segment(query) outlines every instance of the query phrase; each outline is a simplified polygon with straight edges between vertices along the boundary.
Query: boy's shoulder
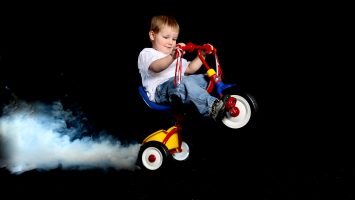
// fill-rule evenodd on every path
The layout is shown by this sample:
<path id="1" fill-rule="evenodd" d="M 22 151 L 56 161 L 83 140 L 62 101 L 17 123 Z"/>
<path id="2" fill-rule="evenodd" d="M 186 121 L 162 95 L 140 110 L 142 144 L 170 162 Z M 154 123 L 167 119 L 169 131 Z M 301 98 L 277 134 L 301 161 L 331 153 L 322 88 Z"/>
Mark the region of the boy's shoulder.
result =
<path id="1" fill-rule="evenodd" d="M 145 47 L 147 48 L 144 48 L 140 51 L 143 52 L 156 52 L 156 50 L 155 49 L 150 47 Z"/>
<path id="2" fill-rule="evenodd" d="M 141 50 L 140 55 L 143 55 L 141 54 L 146 55 L 148 54 L 151 55 L 164 56 L 165 54 L 153 48 L 152 48 L 149 47 L 145 48 Z"/>

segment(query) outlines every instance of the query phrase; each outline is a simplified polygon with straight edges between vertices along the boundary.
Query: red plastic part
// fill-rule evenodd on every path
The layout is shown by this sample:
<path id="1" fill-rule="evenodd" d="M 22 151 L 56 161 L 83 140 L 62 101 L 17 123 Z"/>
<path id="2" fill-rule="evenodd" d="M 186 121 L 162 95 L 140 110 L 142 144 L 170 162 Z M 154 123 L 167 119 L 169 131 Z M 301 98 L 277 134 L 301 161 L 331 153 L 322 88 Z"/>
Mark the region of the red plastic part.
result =
<path id="1" fill-rule="evenodd" d="M 149 154 L 148 161 L 152 163 L 153 162 L 156 160 L 156 156 L 152 154 L 150 156 Z"/>
<path id="2" fill-rule="evenodd" d="M 230 112 L 230 113 L 232 117 L 237 117 L 239 115 L 240 111 L 238 107 L 234 107 L 228 111 Z"/>
<path id="3" fill-rule="evenodd" d="M 225 108 L 226 108 L 229 113 L 230 113 L 232 117 L 235 117 L 239 115 L 240 111 L 238 107 L 236 107 L 236 103 L 237 99 L 233 97 L 229 97 L 226 102 Z"/>

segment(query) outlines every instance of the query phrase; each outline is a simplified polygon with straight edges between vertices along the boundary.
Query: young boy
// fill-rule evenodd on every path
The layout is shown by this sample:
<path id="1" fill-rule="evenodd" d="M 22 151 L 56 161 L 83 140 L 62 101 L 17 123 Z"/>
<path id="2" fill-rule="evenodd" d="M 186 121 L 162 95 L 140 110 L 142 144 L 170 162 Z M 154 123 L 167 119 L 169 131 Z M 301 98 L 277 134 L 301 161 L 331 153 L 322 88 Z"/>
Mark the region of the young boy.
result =
<path id="1" fill-rule="evenodd" d="M 197 55 L 191 62 L 183 58 L 182 61 L 182 73 L 183 73 L 181 81 L 178 85 L 174 85 L 175 69 L 177 60 L 175 56 L 176 43 L 179 33 L 179 25 L 173 17 L 169 16 L 154 16 L 151 20 L 151 24 L 149 33 L 149 37 L 153 48 L 144 48 L 140 53 L 138 59 L 138 67 L 142 80 L 142 84 L 150 100 L 160 104 L 170 104 L 177 100 L 183 104 L 193 104 L 201 115 L 205 117 L 210 117 L 215 120 L 223 116 L 225 100 L 220 100 L 208 93 L 206 89 L 208 84 L 208 80 L 204 74 L 194 74 L 203 64 Z M 178 44 L 184 46 L 184 42 Z M 205 52 L 201 53 L 205 56 Z"/>

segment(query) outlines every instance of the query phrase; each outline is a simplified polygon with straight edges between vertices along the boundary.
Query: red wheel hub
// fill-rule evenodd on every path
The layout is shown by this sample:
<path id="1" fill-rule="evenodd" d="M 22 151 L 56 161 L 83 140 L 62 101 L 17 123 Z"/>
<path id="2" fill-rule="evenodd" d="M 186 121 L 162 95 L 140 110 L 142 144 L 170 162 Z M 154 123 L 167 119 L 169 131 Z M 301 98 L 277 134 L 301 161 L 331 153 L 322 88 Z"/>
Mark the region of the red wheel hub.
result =
<path id="1" fill-rule="evenodd" d="M 156 160 L 156 156 L 152 154 L 150 156 L 149 154 L 148 161 L 150 162 L 154 162 Z"/>

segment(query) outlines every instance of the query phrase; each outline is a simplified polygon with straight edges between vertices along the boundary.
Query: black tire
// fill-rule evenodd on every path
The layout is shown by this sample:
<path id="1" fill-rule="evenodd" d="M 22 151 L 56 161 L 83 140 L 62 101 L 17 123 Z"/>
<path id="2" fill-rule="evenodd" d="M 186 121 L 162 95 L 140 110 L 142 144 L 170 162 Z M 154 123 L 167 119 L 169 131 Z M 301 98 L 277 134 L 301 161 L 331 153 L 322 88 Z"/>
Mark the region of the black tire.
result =
<path id="1" fill-rule="evenodd" d="M 140 148 L 138 155 L 137 161 L 137 165 L 143 170 L 147 170 L 151 171 L 155 170 L 159 170 L 163 169 L 167 162 L 170 157 L 170 153 L 165 145 L 157 141 L 150 141 L 148 142 L 143 144 Z"/>

